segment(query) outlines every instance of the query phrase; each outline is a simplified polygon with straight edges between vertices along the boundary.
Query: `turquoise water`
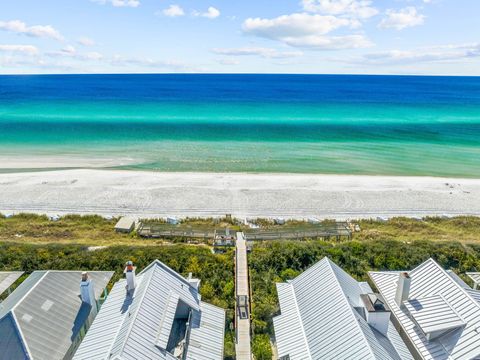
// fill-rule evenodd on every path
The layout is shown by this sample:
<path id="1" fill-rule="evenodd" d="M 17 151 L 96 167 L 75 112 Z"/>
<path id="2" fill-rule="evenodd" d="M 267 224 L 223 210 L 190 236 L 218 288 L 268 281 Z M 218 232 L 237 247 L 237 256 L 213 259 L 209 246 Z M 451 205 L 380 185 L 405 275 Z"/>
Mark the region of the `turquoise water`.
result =
<path id="1" fill-rule="evenodd" d="M 82 75 L 78 76 L 0 76 L 0 153 L 4 158 L 10 156 L 30 158 L 55 156 L 90 159 L 128 159 L 128 165 L 113 167 L 118 168 L 164 171 L 244 172 L 273 172 L 480 177 L 480 78 L 450 77 L 252 75 Z"/>

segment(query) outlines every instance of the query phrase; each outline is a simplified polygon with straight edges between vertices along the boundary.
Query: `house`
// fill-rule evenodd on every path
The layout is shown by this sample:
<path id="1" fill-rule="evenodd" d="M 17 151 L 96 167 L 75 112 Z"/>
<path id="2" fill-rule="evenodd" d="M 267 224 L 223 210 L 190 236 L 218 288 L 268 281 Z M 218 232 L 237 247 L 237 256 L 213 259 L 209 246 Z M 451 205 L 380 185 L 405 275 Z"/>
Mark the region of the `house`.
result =
<path id="1" fill-rule="evenodd" d="M 190 277 L 186 279 L 157 259 L 136 276 L 136 269 L 130 261 L 125 269 L 125 278 L 116 283 L 89 331 L 74 357 L 75 360 L 121 359 L 126 360 L 142 358 L 147 359 L 218 360 L 223 359 L 223 352 L 225 317 L 225 310 L 202 301 L 199 292 L 200 281 Z"/>
<path id="2" fill-rule="evenodd" d="M 1 272 L 0 273 L 0 295 L 1 295 L 6 292 L 8 294 L 10 293 L 10 289 L 13 284 L 23 275 L 23 271 L 3 271 Z"/>
<path id="3" fill-rule="evenodd" d="M 86 273 L 79 271 L 35 271 L 13 291 L 7 299 L 0 304 L 0 360 L 7 360 L 50 360 L 71 359 L 75 351 L 96 314 L 99 306 L 99 300 L 114 272 L 105 272 L 97 271 Z"/>
<path id="4" fill-rule="evenodd" d="M 281 314 L 273 318 L 274 329 L 279 358 L 292 360 L 323 359 L 375 359 L 414 360 L 390 320 L 390 310 L 381 295 L 374 293 L 367 283 L 357 281 L 326 257 L 292 280 L 285 283 L 277 283 L 277 288 Z"/>
<path id="5" fill-rule="evenodd" d="M 429 259 L 410 271 L 388 271 L 370 272 L 369 276 L 385 299 L 392 312 L 393 320 L 415 357 L 419 359 L 452 360 L 469 359 L 480 359 L 480 291 L 471 288 L 452 272 L 446 271 L 437 263 L 433 259 Z"/>
<path id="6" fill-rule="evenodd" d="M 115 226 L 115 230 L 116 232 L 129 233 L 134 230 L 135 226 L 135 219 L 128 217 L 121 217 Z"/>

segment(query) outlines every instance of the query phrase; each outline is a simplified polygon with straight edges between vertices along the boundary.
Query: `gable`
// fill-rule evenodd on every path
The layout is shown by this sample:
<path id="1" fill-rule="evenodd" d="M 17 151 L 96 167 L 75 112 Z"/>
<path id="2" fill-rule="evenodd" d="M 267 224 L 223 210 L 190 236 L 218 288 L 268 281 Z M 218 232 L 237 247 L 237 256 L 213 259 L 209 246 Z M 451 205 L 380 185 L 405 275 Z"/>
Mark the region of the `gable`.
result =
<path id="1" fill-rule="evenodd" d="M 14 320 L 13 315 L 10 313 L 0 320 L 0 360 L 19 360 L 28 359 L 28 353 L 25 348 L 20 334 Z"/>

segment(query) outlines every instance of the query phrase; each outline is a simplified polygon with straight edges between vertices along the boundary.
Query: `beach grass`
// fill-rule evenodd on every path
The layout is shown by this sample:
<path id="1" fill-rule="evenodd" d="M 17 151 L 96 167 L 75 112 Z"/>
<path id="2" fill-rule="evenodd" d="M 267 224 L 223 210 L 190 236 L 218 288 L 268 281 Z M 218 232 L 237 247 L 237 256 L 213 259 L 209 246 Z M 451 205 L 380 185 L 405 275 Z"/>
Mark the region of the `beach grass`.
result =
<path id="1" fill-rule="evenodd" d="M 47 216 L 43 215 L 29 214 L 20 214 L 9 217 L 0 216 L 0 241 L 9 242 L 31 243 L 40 244 L 54 243 L 61 244 L 78 244 L 92 246 L 125 245 L 134 243 L 136 236 L 131 234 L 124 234 L 115 232 L 114 228 L 115 224 L 118 219 L 106 219 L 100 216 L 94 215 L 88 215 L 84 216 L 76 215 L 67 215 L 55 221 L 50 220 Z"/>
<path id="2" fill-rule="evenodd" d="M 451 241 L 458 241 L 464 243 L 480 243 L 480 217 L 470 216 L 460 216 L 451 218 L 431 217 L 427 217 L 421 220 L 401 217 L 389 219 L 388 221 L 368 220 L 363 220 L 357 221 L 362 231 L 355 233 L 354 239 L 362 241 L 369 240 L 395 240 L 410 241 L 419 240 L 442 241 L 446 242 Z"/>
<path id="3" fill-rule="evenodd" d="M 9 217 L 0 215 L 0 242 L 15 242 L 39 244 L 55 243 L 60 244 L 78 244 L 88 246 L 106 246 L 121 245 L 154 246 L 171 242 L 170 240 L 154 239 L 146 240 L 140 237 L 134 232 L 130 234 L 117 233 L 114 229 L 117 218 L 109 219 L 96 215 L 66 215 L 56 221 L 50 220 L 46 215 L 26 214 L 20 214 Z M 390 219 L 386 221 L 372 220 L 361 220 L 353 222 L 359 224 L 361 231 L 353 233 L 353 239 L 358 241 L 387 240 L 413 241 L 418 240 L 438 241 L 442 242 L 457 241 L 463 243 L 480 243 L 480 217 L 468 216 L 461 216 L 451 218 L 427 217 L 422 220 L 400 217 Z M 182 220 L 181 226 L 204 229 L 208 229 L 228 227 L 233 231 L 240 230 L 239 221 L 233 218 L 187 218 Z M 309 228 L 313 225 L 300 221 L 288 221 L 285 226 L 277 226 L 265 219 L 260 219 L 258 223 L 267 229 L 278 228 L 286 228 L 300 231 L 305 228 Z"/>

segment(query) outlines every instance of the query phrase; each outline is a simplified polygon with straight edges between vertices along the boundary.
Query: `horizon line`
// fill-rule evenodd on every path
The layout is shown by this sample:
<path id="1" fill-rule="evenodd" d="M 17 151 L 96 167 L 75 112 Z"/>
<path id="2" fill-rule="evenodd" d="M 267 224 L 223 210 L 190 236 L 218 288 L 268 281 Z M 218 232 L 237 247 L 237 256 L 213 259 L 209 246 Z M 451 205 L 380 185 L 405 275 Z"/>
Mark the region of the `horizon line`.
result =
<path id="1" fill-rule="evenodd" d="M 246 72 L 232 73 L 210 72 L 130 72 L 122 73 L 116 72 L 108 73 L 100 73 L 28 73 L 6 74 L 0 74 L 1 77 L 8 76 L 77 76 L 90 75 L 95 76 L 102 75 L 180 75 L 184 76 L 185 75 L 267 75 L 265 76 L 274 75 L 301 76 L 380 76 L 403 77 L 475 77 L 480 77 L 480 75 L 467 75 L 459 74 L 455 75 L 449 74 L 381 74 L 383 73 L 375 74 L 366 74 L 344 73 L 264 73 Z"/>

